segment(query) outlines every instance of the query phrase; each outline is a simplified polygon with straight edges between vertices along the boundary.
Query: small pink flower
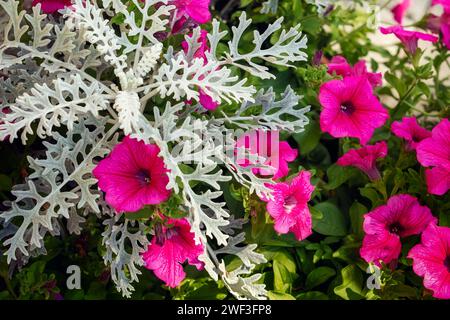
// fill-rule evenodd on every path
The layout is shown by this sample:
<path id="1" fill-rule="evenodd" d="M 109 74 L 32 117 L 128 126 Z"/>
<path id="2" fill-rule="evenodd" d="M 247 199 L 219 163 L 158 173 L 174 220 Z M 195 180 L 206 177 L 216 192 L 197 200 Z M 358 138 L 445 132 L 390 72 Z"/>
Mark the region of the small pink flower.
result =
<path id="1" fill-rule="evenodd" d="M 387 110 L 381 104 L 376 96 L 374 95 L 372 87 L 366 77 L 360 76 L 350 76 L 340 80 L 332 80 L 323 84 L 320 89 L 319 100 L 323 108 L 320 117 L 320 124 L 322 132 L 328 132 L 334 137 L 338 138 L 345 137 L 354 137 L 359 139 L 364 146 L 371 138 L 376 128 L 381 127 L 389 117 Z"/>
<path id="2" fill-rule="evenodd" d="M 372 262 L 379 266 L 382 260 L 386 265 L 399 257 L 401 250 L 401 244 L 400 239 L 409 236 L 419 234 L 431 223 L 435 223 L 437 219 L 433 217 L 429 208 L 425 206 L 421 206 L 417 199 L 411 195 L 403 194 L 391 197 L 386 204 L 378 207 L 364 216 L 364 222 L 363 226 L 365 235 L 360 253 L 361 257 L 368 262 Z"/>
<path id="3" fill-rule="evenodd" d="M 376 165 L 377 160 L 383 158 L 387 157 L 388 150 L 386 142 L 382 141 L 373 145 L 368 145 L 359 149 L 353 149 L 348 152 L 338 159 L 337 164 L 341 166 L 352 166 L 357 168 L 361 170 L 366 173 L 371 180 L 379 180 L 381 177 L 380 173 Z"/>
<path id="4" fill-rule="evenodd" d="M 407 150 L 410 151 L 416 150 L 418 143 L 427 138 L 431 136 L 431 132 L 422 127 L 417 123 L 417 119 L 414 117 L 405 117 L 400 121 L 396 121 L 392 123 L 391 130 L 397 137 L 402 138 L 406 141 L 407 145 Z"/>
<path id="5" fill-rule="evenodd" d="M 393 26 L 388 28 L 380 27 L 380 31 L 384 34 L 393 34 L 402 42 L 405 47 L 406 51 L 410 52 L 411 54 L 415 54 L 418 46 L 418 39 L 422 40 L 435 43 L 440 39 L 433 35 L 420 32 L 406 30 L 401 26 Z"/>
<path id="6" fill-rule="evenodd" d="M 403 20 L 404 17 L 407 11 L 410 6 L 410 0 L 403 0 L 402 2 L 395 6 L 392 10 L 392 12 L 394 16 L 395 21 L 400 24 L 402 24 Z"/>
<path id="7" fill-rule="evenodd" d="M 334 74 L 339 75 L 343 77 L 354 76 L 365 76 L 374 88 L 382 85 L 382 73 L 374 73 L 368 72 L 365 61 L 363 60 L 358 61 L 353 67 L 349 64 L 345 58 L 341 56 L 334 56 L 328 66 L 328 73 L 332 75 Z"/>
<path id="8" fill-rule="evenodd" d="M 433 291 L 433 297 L 441 299 L 450 299 L 450 228 L 446 227 L 440 227 L 434 224 L 430 224 L 423 232 L 421 242 L 409 251 L 408 258 L 413 259 L 413 269 L 416 274 L 424 278 L 424 286 L 428 289 Z"/>
<path id="9" fill-rule="evenodd" d="M 447 119 L 443 119 L 432 131 L 431 137 L 425 139 L 418 144 L 417 149 L 417 158 L 423 167 L 434 167 L 431 169 L 426 169 L 425 173 L 429 194 L 444 195 L 450 188 L 450 121 Z"/>
<path id="10" fill-rule="evenodd" d="M 431 3 L 434 5 L 442 5 L 444 11 L 441 16 L 436 16 L 431 14 L 428 19 L 428 26 L 431 31 L 435 33 L 441 32 L 442 36 L 442 41 L 447 48 L 450 49 L 450 1 L 446 0 L 435 0 Z"/>
<path id="11" fill-rule="evenodd" d="M 41 5 L 41 9 L 44 13 L 48 14 L 52 14 L 56 12 L 61 9 L 64 9 L 65 7 L 69 7 L 72 5 L 71 0 L 33 0 L 32 5 L 32 6 L 36 6 L 39 2 Z"/>
<path id="12" fill-rule="evenodd" d="M 168 2 L 170 5 L 174 5 L 176 8 L 176 16 L 177 20 L 185 18 L 190 18 L 196 22 L 202 24 L 208 22 L 211 18 L 211 14 L 209 8 L 210 0 L 173 0 Z"/>
<path id="13" fill-rule="evenodd" d="M 200 46 L 194 54 L 194 58 L 199 58 L 203 60 L 205 65 L 207 63 L 207 59 L 205 53 L 209 51 L 208 42 L 208 37 L 207 39 L 208 32 L 205 30 L 201 30 L 201 31 L 198 43 L 200 43 Z M 201 89 L 199 91 L 199 102 L 205 109 L 213 111 L 219 106 L 219 103 L 214 100 Z M 187 52 L 189 48 L 187 41 L 183 41 L 182 46 L 184 51 Z"/>
<path id="14" fill-rule="evenodd" d="M 194 233 L 191 232 L 191 227 L 187 219 L 174 219 L 168 218 L 165 226 L 161 228 L 160 233 L 154 236 L 146 252 L 142 255 L 146 268 L 153 271 L 158 278 L 164 281 L 166 285 L 172 288 L 177 287 L 186 276 L 182 265 L 187 259 L 188 264 L 195 266 L 198 270 L 202 270 L 204 265 L 198 258 L 204 251 L 204 246 L 201 244 L 196 244 L 194 238 Z"/>
<path id="15" fill-rule="evenodd" d="M 275 231 L 281 234 L 286 234 L 289 232 L 293 232 L 296 238 L 300 241 L 312 234 L 312 218 L 308 206 L 308 202 L 311 198 L 311 195 L 314 190 L 314 186 L 310 184 L 311 174 L 307 171 L 302 171 L 289 183 L 278 183 L 270 186 L 273 190 L 273 200 L 263 199 L 267 204 L 267 210 L 275 222 L 274 227 Z"/>
<path id="16" fill-rule="evenodd" d="M 117 212 L 134 212 L 139 210 L 146 205 L 151 205 L 158 204 L 165 201 L 170 197 L 171 191 L 166 189 L 169 180 L 167 174 L 167 170 L 162 159 L 158 155 L 160 151 L 158 146 L 133 139 L 127 136 L 122 142 L 116 145 L 108 157 L 100 161 L 93 171 L 94 176 L 97 178 L 99 187 L 106 195 L 106 202 L 112 206 Z"/>
<path id="17" fill-rule="evenodd" d="M 257 130 L 259 131 L 252 131 L 239 137 L 236 143 L 236 147 L 240 148 L 244 147 L 250 154 L 262 157 L 266 159 L 265 164 L 274 168 L 252 168 L 253 173 L 268 176 L 273 176 L 273 179 L 277 179 L 282 178 L 288 175 L 289 171 L 288 163 L 294 161 L 298 155 L 298 150 L 291 148 L 288 142 L 278 140 L 278 133 L 276 134 L 269 131 Z M 240 151 L 237 151 L 237 159 L 236 163 L 244 167 L 248 166 L 252 164 L 258 164 L 247 157 L 241 157 Z"/>

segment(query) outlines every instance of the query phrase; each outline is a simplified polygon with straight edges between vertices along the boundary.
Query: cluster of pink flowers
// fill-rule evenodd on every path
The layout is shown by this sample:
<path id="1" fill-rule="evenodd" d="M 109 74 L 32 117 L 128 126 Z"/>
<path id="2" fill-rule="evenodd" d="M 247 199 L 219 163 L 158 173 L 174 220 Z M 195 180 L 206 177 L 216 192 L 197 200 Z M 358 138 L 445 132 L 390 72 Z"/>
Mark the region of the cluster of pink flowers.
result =
<path id="1" fill-rule="evenodd" d="M 299 241 L 303 240 L 312 234 L 312 219 L 308 204 L 315 187 L 311 183 L 311 173 L 305 170 L 301 170 L 298 175 L 289 181 L 274 183 L 268 186 L 272 191 L 272 199 L 261 199 L 267 203 L 266 207 L 268 213 L 274 220 L 274 229 L 279 234 L 285 234 L 292 232 Z M 273 179 L 280 179 L 288 176 L 289 172 L 288 163 L 294 161 L 298 155 L 298 151 L 294 149 L 285 141 L 278 142 L 277 145 L 273 143 L 272 137 L 279 132 L 263 131 L 259 130 L 250 132 L 240 137 L 237 142 L 236 147 L 246 149 L 251 154 L 267 157 L 267 161 L 264 164 L 270 168 L 252 168 L 253 173 L 265 176 L 272 176 Z M 238 154 L 236 163 L 244 167 L 257 163 L 245 157 L 241 158 Z"/>
<path id="2" fill-rule="evenodd" d="M 108 157 L 100 161 L 93 172 L 98 181 L 98 186 L 105 194 L 105 199 L 118 213 L 125 212 L 134 212 L 142 209 L 147 205 L 157 205 L 167 200 L 171 194 L 171 190 L 167 190 L 168 179 L 167 172 L 163 160 L 158 156 L 160 149 L 156 145 L 144 143 L 126 136 L 121 143 L 117 144 Z M 155 275 L 171 287 L 176 287 L 185 277 L 182 265 L 185 261 L 201 270 L 204 265 L 197 258 L 204 252 L 203 244 L 196 244 L 194 240 L 194 234 L 190 232 L 190 225 L 187 219 L 168 219 L 161 215 L 164 223 L 159 233 L 154 236 L 147 250 L 143 255 L 146 268 L 154 271 Z"/>
<path id="3" fill-rule="evenodd" d="M 414 272 L 424 277 L 424 286 L 432 291 L 436 298 L 450 299 L 450 228 L 437 226 L 437 221 L 428 207 L 420 205 L 416 198 L 407 194 L 400 194 L 391 197 L 386 204 L 377 208 L 365 215 L 364 224 L 365 235 L 360 253 L 366 261 L 381 266 L 381 263 L 394 265 L 401 254 L 401 239 L 413 235 L 422 235 L 422 243 L 417 245 L 409 252 L 408 257 L 413 259 Z M 338 159 L 337 164 L 341 166 L 352 166 L 361 170 L 373 181 L 381 179 L 381 175 L 376 162 L 386 157 L 388 153 L 387 141 L 381 141 L 372 145 L 367 145 L 375 130 L 383 125 L 388 117 L 388 112 L 383 107 L 374 93 L 374 88 L 381 85 L 382 74 L 368 72 L 363 59 L 352 67 L 342 56 L 335 56 L 328 64 L 328 73 L 343 78 L 326 82 L 321 86 L 318 98 L 323 108 L 320 117 L 321 130 L 337 138 L 350 137 L 359 139 L 362 146 L 358 149 L 352 149 Z M 416 151 L 418 162 L 426 168 L 425 175 L 429 193 L 439 195 L 447 193 L 450 187 L 450 121 L 444 118 L 431 132 L 420 126 L 415 117 L 406 117 L 399 121 L 393 122 L 391 129 L 394 135 L 404 140 L 407 153 Z M 290 204 L 299 202 L 291 200 L 289 185 L 281 185 L 277 191 L 277 196 L 268 208 L 272 216 L 279 220 L 275 227 L 280 232 L 285 232 L 293 222 L 286 219 L 286 208 L 291 209 Z M 382 28 L 382 33 L 395 33 L 403 42 L 409 52 L 414 53 L 417 48 L 418 38 L 435 42 L 439 39 L 434 36 L 404 30 L 400 25 L 389 28 Z M 395 10 L 396 20 L 400 23 L 410 1 L 403 1 Z"/>
<path id="4" fill-rule="evenodd" d="M 413 258 L 413 270 L 420 276 L 424 276 L 424 286 L 432 291 L 435 298 L 450 299 L 450 227 L 437 227 L 437 220 L 432 214 L 429 208 L 421 205 L 416 198 L 406 194 L 402 194 L 391 197 L 386 204 L 378 207 L 365 215 L 363 224 L 365 235 L 360 253 L 366 261 L 381 266 L 381 262 L 388 264 L 394 264 L 399 257 L 402 249 L 401 239 L 409 236 L 422 234 L 422 241 L 408 252 L 408 258 Z"/>

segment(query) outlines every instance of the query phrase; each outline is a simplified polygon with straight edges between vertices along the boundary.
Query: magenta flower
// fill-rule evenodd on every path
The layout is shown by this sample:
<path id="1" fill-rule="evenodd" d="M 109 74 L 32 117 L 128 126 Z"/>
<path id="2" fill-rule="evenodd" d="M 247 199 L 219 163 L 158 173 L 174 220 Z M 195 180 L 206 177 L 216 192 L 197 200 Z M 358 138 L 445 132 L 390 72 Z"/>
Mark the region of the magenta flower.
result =
<path id="1" fill-rule="evenodd" d="M 444 195 L 450 188 L 450 121 L 447 119 L 443 119 L 432 131 L 432 136 L 420 142 L 417 147 L 417 158 L 423 167 L 434 167 L 431 169 L 426 169 L 425 173 L 429 194 Z"/>
<path id="2" fill-rule="evenodd" d="M 288 175 L 289 171 L 288 163 L 294 161 L 298 155 L 298 150 L 291 148 L 287 141 L 279 141 L 278 136 L 269 131 L 257 130 L 259 131 L 252 131 L 239 137 L 236 143 L 236 147 L 240 148 L 244 147 L 252 155 L 263 157 L 266 161 L 264 164 L 273 168 L 252 168 L 253 173 L 265 176 L 273 176 L 273 179 L 279 179 Z M 236 163 L 244 167 L 257 164 L 258 162 L 241 155 L 238 149 Z"/>
<path id="3" fill-rule="evenodd" d="M 428 21 L 428 26 L 432 32 L 437 33 L 441 32 L 442 36 L 442 40 L 445 46 L 450 50 L 450 1 L 446 0 L 435 0 L 431 3 L 434 5 L 442 5 L 444 10 L 443 14 L 440 16 L 430 15 Z"/>
<path id="4" fill-rule="evenodd" d="M 421 243 L 412 248 L 407 257 L 413 259 L 413 269 L 416 274 L 424 278 L 424 286 L 428 289 L 433 291 L 433 297 L 441 299 L 450 299 L 450 228 L 446 227 L 440 227 L 434 224 L 430 224 L 423 232 L 421 238 Z"/>
<path id="5" fill-rule="evenodd" d="M 39 2 L 41 5 L 41 9 L 44 13 L 48 14 L 52 14 L 56 12 L 61 9 L 63 9 L 66 7 L 70 7 L 72 3 L 71 4 L 71 0 L 33 0 L 32 5 L 32 6 L 36 6 Z"/>
<path id="6" fill-rule="evenodd" d="M 345 77 L 343 80 L 332 80 L 323 84 L 320 89 L 319 100 L 323 108 L 320 117 L 320 124 L 322 132 L 328 132 L 334 137 L 338 138 L 345 137 L 354 137 L 359 139 L 364 146 L 371 138 L 376 128 L 380 127 L 385 123 L 389 116 L 387 111 L 381 104 L 376 96 L 374 95 L 372 87 L 366 77 L 360 76 Z"/>
<path id="7" fill-rule="evenodd" d="M 410 0 L 403 0 L 402 2 L 397 5 L 391 10 L 394 16 L 395 21 L 400 24 L 402 24 L 403 20 L 404 17 L 407 11 L 410 6 Z"/>
<path id="8" fill-rule="evenodd" d="M 388 152 L 388 148 L 386 142 L 382 141 L 373 145 L 369 145 L 356 150 L 354 149 L 351 150 L 338 159 L 337 164 L 341 166 L 352 166 L 357 168 L 361 170 L 366 173 L 371 180 L 379 180 L 381 177 L 380 173 L 376 165 L 377 160 L 386 157 Z"/>
<path id="9" fill-rule="evenodd" d="M 154 236 L 147 250 L 142 256 L 146 268 L 153 271 L 158 278 L 165 282 L 166 285 L 173 288 L 178 286 L 183 279 L 185 278 L 186 274 L 183 269 L 183 264 L 187 259 L 188 264 L 195 266 L 198 270 L 202 270 L 204 265 L 198 258 L 204 251 L 204 246 L 201 244 L 196 244 L 194 238 L 194 233 L 190 232 L 191 227 L 187 219 L 174 219 L 168 218 L 166 225 L 162 227 L 160 233 Z"/>
<path id="10" fill-rule="evenodd" d="M 341 56 L 336 56 L 332 58 L 331 63 L 328 63 L 328 73 L 332 75 L 334 74 L 339 75 L 343 77 L 354 76 L 365 76 L 373 87 L 382 86 L 382 73 L 376 73 L 368 72 L 365 61 L 363 60 L 358 61 L 353 67 L 349 64 L 345 58 Z"/>
<path id="11" fill-rule="evenodd" d="M 170 197 L 171 191 L 166 189 L 169 180 L 167 174 L 167 170 L 162 159 L 158 156 L 160 149 L 155 145 L 138 141 L 127 136 L 122 142 L 116 145 L 108 157 L 100 161 L 93 171 L 94 176 L 97 178 L 99 187 L 106 195 L 106 202 L 112 206 L 117 212 L 134 212 L 140 210 L 146 205 L 151 205 L 158 204 L 165 201 Z"/>
<path id="12" fill-rule="evenodd" d="M 275 222 L 274 227 L 275 231 L 281 234 L 286 234 L 292 231 L 299 242 L 312 234 L 312 218 L 308 206 L 308 202 L 311 198 L 311 195 L 314 190 L 314 186 L 310 183 L 311 175 L 309 171 L 302 171 L 289 183 L 279 183 L 271 185 L 273 197 L 273 199 L 263 199 L 267 204 L 267 210 Z"/>
<path id="13" fill-rule="evenodd" d="M 431 223 L 435 223 L 437 220 L 432 214 L 429 208 L 425 206 L 421 206 L 416 198 L 407 194 L 392 196 L 386 204 L 378 207 L 364 216 L 364 222 L 363 226 L 365 234 L 360 254 L 363 259 L 368 262 L 372 262 L 379 266 L 382 260 L 386 265 L 399 257 L 401 250 L 401 244 L 400 239 L 409 236 L 419 234 Z"/>
<path id="14" fill-rule="evenodd" d="M 196 52 L 194 54 L 194 58 L 199 58 L 203 60 L 205 65 L 207 63 L 207 59 L 205 53 L 209 51 L 208 42 L 208 37 L 207 39 L 208 32 L 205 30 L 201 30 L 199 41 L 200 45 Z M 219 103 L 215 101 L 212 97 L 208 95 L 201 89 L 199 91 L 199 102 L 205 109 L 214 111 L 219 105 Z M 182 46 L 184 51 L 187 52 L 189 48 L 187 41 L 183 41 Z M 199 78 L 202 79 L 203 77 Z"/>
<path id="15" fill-rule="evenodd" d="M 406 147 L 408 151 L 416 150 L 418 143 L 427 138 L 431 136 L 431 132 L 420 126 L 417 121 L 416 117 L 405 117 L 400 121 L 396 121 L 392 123 L 391 129 L 394 135 L 405 140 L 407 144 Z"/>
<path id="16" fill-rule="evenodd" d="M 170 5 L 174 5 L 176 8 L 176 16 L 177 20 L 189 18 L 200 24 L 208 22 L 211 18 L 211 14 L 209 8 L 210 0 L 174 0 L 169 2 Z"/>
<path id="17" fill-rule="evenodd" d="M 411 53 L 411 54 L 415 54 L 418 46 L 418 39 L 422 40 L 435 43 L 440 39 L 433 35 L 420 32 L 406 30 L 401 26 L 393 26 L 388 28 L 380 27 L 380 31 L 384 34 L 393 34 L 402 42 L 405 47 L 405 50 Z"/>

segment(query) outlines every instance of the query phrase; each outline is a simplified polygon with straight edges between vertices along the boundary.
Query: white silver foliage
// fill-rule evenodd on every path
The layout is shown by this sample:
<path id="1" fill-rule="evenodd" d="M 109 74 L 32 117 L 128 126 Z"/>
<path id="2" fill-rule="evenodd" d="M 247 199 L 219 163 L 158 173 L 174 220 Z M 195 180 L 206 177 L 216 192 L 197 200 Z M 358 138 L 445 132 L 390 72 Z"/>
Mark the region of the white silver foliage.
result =
<path id="1" fill-rule="evenodd" d="M 262 3 L 261 13 L 266 14 L 270 13 L 274 14 L 277 12 L 279 3 L 279 0 L 268 0 Z"/>
<path id="2" fill-rule="evenodd" d="M 243 223 L 231 217 L 224 202 L 219 201 L 223 194 L 219 183 L 234 179 L 259 196 L 272 197 L 267 184 L 272 180 L 254 175 L 252 166 L 242 167 L 235 162 L 233 128 L 274 130 L 301 131 L 308 122 L 305 113 L 310 109 L 298 107 L 300 98 L 288 87 L 278 100 L 273 90 L 259 91 L 232 71 L 237 67 L 263 79 L 275 78 L 268 65 L 292 67 L 295 63 L 306 60 L 306 37 L 301 33 L 299 25 L 282 31 L 282 19 L 275 20 L 263 33 L 253 32 L 254 49 L 245 54 L 239 49 L 243 36 L 250 29 L 251 21 L 243 12 L 237 26 L 233 27 L 228 49 L 222 56 L 217 56 L 217 46 L 227 33 L 220 30 L 217 19 L 212 22 L 213 31 L 208 36 L 210 48 L 205 61 L 194 56 L 199 46 L 200 29 L 193 30 L 192 36 L 186 36 L 187 50 L 176 50 L 160 40 L 159 34 L 169 31 L 174 8 L 167 0 L 130 0 L 136 9 L 130 11 L 121 0 L 74 0 L 73 10 L 65 10 L 64 17 L 57 21 L 41 13 L 39 4 L 29 14 L 20 9 L 17 0 L 0 0 L 0 5 L 8 19 L 1 19 L 0 42 L 0 68 L 6 70 L 8 79 L 1 81 L 0 98 L 9 111 L 0 114 L 0 139 L 14 140 L 19 137 L 24 144 L 32 134 L 44 139 L 45 156 L 29 160 L 32 171 L 25 184 L 14 187 L 13 195 L 17 198 L 9 204 L 10 209 L 0 214 L 1 221 L 8 229 L 0 234 L 4 239 L 8 263 L 17 260 L 26 261 L 29 256 L 45 253 L 44 238 L 45 234 L 58 235 L 62 224 L 66 223 L 69 232 L 79 234 L 87 215 L 94 213 L 101 219 L 106 216 L 103 243 L 106 249 L 105 263 L 111 266 L 112 278 L 124 296 L 131 296 L 143 262 L 140 255 L 148 244 L 144 223 L 129 221 L 108 207 L 96 185 L 97 181 L 92 174 L 98 159 L 106 156 L 124 134 L 160 146 L 160 155 L 169 170 L 167 187 L 184 199 L 180 209 L 186 210 L 196 241 L 204 244 L 206 250 L 200 257 L 211 277 L 222 280 L 233 295 L 240 299 L 265 299 L 266 295 L 264 285 L 258 282 L 262 275 L 254 274 L 255 266 L 266 261 L 254 244 L 244 244 L 244 234 L 237 231 Z M 211 114 L 196 112 L 201 90 L 221 104 L 222 113 Z M 234 270 L 227 270 L 223 256 L 232 254 L 242 260 L 242 266 Z M 237 112 L 228 112 L 227 103 L 241 105 Z M 200 183 L 210 189 L 204 192 L 193 186 Z M 274 33 L 280 33 L 273 44 L 269 44 Z M 123 20 L 119 26 L 112 21 L 118 17 Z M 248 114 L 255 108 L 261 108 L 257 114 Z M 30 79 L 29 83 L 22 84 L 24 79 Z"/>
<path id="3" fill-rule="evenodd" d="M 8 263 L 16 258 L 17 250 L 27 256 L 29 246 L 38 248 L 42 246 L 43 237 L 47 231 L 53 231 L 55 220 L 63 217 L 69 220 L 69 210 L 75 206 L 79 208 L 88 207 L 95 212 L 99 210 L 97 205 L 98 193 L 91 191 L 96 182 L 92 175 L 92 171 L 94 167 L 93 158 L 102 157 L 109 153 L 108 140 L 112 134 L 105 132 L 104 123 L 83 119 L 74 125 L 73 130 L 69 132 L 67 137 L 63 137 L 58 132 L 54 132 L 55 143 L 44 142 L 47 149 L 45 159 L 35 159 L 28 157 L 30 167 L 34 172 L 29 176 L 26 184 L 22 186 L 17 186 L 12 192 L 16 199 L 11 205 L 11 209 L 1 214 L 1 218 L 7 223 L 15 217 L 21 217 L 22 221 L 14 236 L 4 241 L 4 245 L 9 247 L 6 252 Z M 69 183 L 77 185 L 70 191 L 63 191 Z M 88 128 L 89 125 L 96 128 Z"/>
<path id="4" fill-rule="evenodd" d="M 250 73 L 263 79 L 276 78 L 273 74 L 269 72 L 269 68 L 255 61 L 255 59 L 260 59 L 271 64 L 282 66 L 293 66 L 292 62 L 306 61 L 307 55 L 303 50 L 307 48 L 307 38 L 300 30 L 301 25 L 299 24 L 287 30 L 282 30 L 276 43 L 271 45 L 267 49 L 262 46 L 268 41 L 274 33 L 282 29 L 283 16 L 273 23 L 269 24 L 267 28 L 262 34 L 254 30 L 253 37 L 254 48 L 250 53 L 241 54 L 239 50 L 239 44 L 244 33 L 251 25 L 252 19 L 247 19 L 245 11 L 240 16 L 238 26 L 232 26 L 232 39 L 228 42 L 229 52 L 223 57 L 218 58 L 216 55 L 217 45 L 228 33 L 219 31 L 219 22 L 213 19 L 213 31 L 208 37 L 211 44 L 211 52 L 206 54 L 209 60 L 218 59 L 221 65 L 225 65 L 229 64 L 240 68 Z"/>
<path id="5" fill-rule="evenodd" d="M 144 262 L 141 255 L 147 248 L 149 242 L 144 231 L 145 225 L 139 222 L 126 220 L 120 215 L 116 215 L 102 222 L 106 227 L 102 234 L 103 238 L 103 244 L 106 248 L 106 252 L 103 258 L 106 265 L 111 265 L 111 276 L 116 285 L 117 290 L 127 297 L 130 297 L 134 289 L 131 283 L 140 281 L 138 277 L 142 272 L 138 269 L 143 266 Z"/>

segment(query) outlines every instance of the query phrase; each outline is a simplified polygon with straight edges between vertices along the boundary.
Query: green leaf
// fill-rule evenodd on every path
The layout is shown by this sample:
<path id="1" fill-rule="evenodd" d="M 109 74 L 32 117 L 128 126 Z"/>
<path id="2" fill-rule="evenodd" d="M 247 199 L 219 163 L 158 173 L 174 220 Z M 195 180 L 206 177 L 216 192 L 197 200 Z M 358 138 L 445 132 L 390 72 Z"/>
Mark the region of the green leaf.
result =
<path id="1" fill-rule="evenodd" d="M 328 296 L 325 294 L 321 292 L 317 291 L 308 291 L 310 292 L 306 292 L 298 294 L 296 297 L 297 300 L 329 300 Z"/>
<path id="2" fill-rule="evenodd" d="M 346 300 L 359 300 L 364 297 L 362 288 L 363 282 L 363 277 L 360 271 L 357 266 L 353 265 L 349 265 L 341 270 L 342 284 L 334 288 L 334 293 L 342 298 Z"/>
<path id="3" fill-rule="evenodd" d="M 309 290 L 322 284 L 326 282 L 329 278 L 333 277 L 336 273 L 335 270 L 329 267 L 318 267 L 318 268 L 309 273 L 306 280 L 306 289 Z"/>
<path id="4" fill-rule="evenodd" d="M 314 208 L 322 213 L 322 219 L 317 220 L 313 218 L 313 227 L 314 231 L 324 235 L 335 236 L 345 236 L 347 232 L 346 220 L 345 218 L 337 206 L 330 202 L 324 202 L 317 204 Z"/>
<path id="5" fill-rule="evenodd" d="M 332 164 L 327 170 L 328 184 L 326 185 L 326 189 L 329 190 L 333 190 L 337 188 L 343 184 L 351 178 L 353 172 L 354 172 L 351 168 L 347 167 L 340 166 L 336 164 Z"/>
<path id="6" fill-rule="evenodd" d="M 2 174 L 0 174 L 0 191 L 7 191 L 11 190 L 12 186 L 12 181 L 10 177 L 6 175 Z"/>
<path id="7" fill-rule="evenodd" d="M 273 291 L 269 291 L 268 294 L 269 301 L 270 300 L 295 300 L 295 298 L 291 295 L 286 293 Z"/>
<path id="8" fill-rule="evenodd" d="M 280 261 L 275 260 L 273 263 L 274 279 L 274 289 L 279 292 L 285 292 L 290 291 L 290 290 L 292 286 L 293 278 L 291 274 L 286 267 L 286 266 L 279 262 Z"/>
<path id="9" fill-rule="evenodd" d="M 299 147 L 300 154 L 307 154 L 316 148 L 320 140 L 321 132 L 319 124 L 315 121 L 311 121 L 305 128 L 304 132 L 294 134 L 293 137 L 296 141 L 298 143 Z"/>
<path id="10" fill-rule="evenodd" d="M 352 232 L 357 235 L 361 238 L 364 236 L 363 225 L 364 218 L 364 214 L 368 212 L 367 208 L 363 205 L 356 201 L 355 201 L 350 208 L 349 212 L 351 224 Z"/>
<path id="11" fill-rule="evenodd" d="M 153 209 L 148 206 L 145 206 L 145 207 L 138 211 L 134 212 L 127 212 L 125 213 L 125 217 L 130 220 L 148 219 L 149 218 L 153 215 L 154 211 Z"/>

